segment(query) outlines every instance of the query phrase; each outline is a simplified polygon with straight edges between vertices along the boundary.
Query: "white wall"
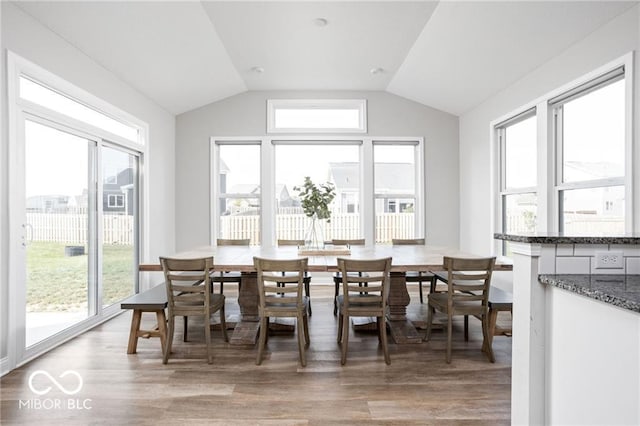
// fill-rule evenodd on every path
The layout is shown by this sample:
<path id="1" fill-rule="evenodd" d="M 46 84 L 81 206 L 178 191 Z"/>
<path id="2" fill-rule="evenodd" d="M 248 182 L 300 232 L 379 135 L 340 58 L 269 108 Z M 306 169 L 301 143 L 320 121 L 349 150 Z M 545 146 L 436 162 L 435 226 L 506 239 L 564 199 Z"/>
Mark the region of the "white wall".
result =
<path id="1" fill-rule="evenodd" d="M 6 49 L 10 50 L 81 88 L 144 121 L 149 125 L 149 137 L 146 161 L 147 167 L 144 178 L 149 182 L 148 192 L 149 229 L 155 231 L 148 234 L 148 252 L 145 260 L 155 260 L 161 254 L 172 253 L 175 249 L 174 179 L 175 173 L 174 151 L 175 143 L 175 117 L 146 98 L 80 51 L 24 13 L 12 3 L 2 1 L 1 5 L 2 65 L 2 122 L 7 124 L 7 91 L 4 73 L 6 68 Z M 0 152 L 0 184 L 0 197 L 2 204 L 0 230 L 2 237 L 0 266 L 2 285 L 0 310 L 2 329 L 2 357 L 6 356 L 7 317 L 7 293 L 8 281 L 7 270 L 9 253 L 8 236 L 9 189 L 7 183 L 8 157 L 7 153 L 8 139 L 7 126 L 2 126 L 2 146 Z"/>
<path id="2" fill-rule="evenodd" d="M 240 94 L 186 113 L 179 115 L 176 122 L 176 243 L 179 250 L 209 243 L 210 230 L 209 217 L 210 136 L 261 136 L 266 134 L 266 100 L 272 98 L 365 98 L 368 102 L 368 136 L 401 136 L 424 137 L 426 161 L 426 203 L 427 207 L 426 236 L 429 243 L 457 247 L 458 240 L 458 119 L 454 116 L 384 92 L 285 92 L 281 91 L 263 92 L 258 91 Z"/>
<path id="3" fill-rule="evenodd" d="M 460 116 L 460 249 L 475 253 L 483 253 L 491 250 L 494 244 L 491 211 L 492 195 L 490 161 L 491 152 L 490 143 L 490 122 L 503 116 L 549 92 L 627 53 L 640 47 L 639 26 L 640 14 L 638 5 L 613 20 L 509 87 L 471 111 Z M 636 54 L 635 70 L 636 80 L 635 104 L 639 105 L 640 97 L 638 89 L 638 81 L 640 60 Z M 640 122 L 636 108 L 636 129 Z M 636 200 L 640 199 L 638 189 L 636 187 Z"/>

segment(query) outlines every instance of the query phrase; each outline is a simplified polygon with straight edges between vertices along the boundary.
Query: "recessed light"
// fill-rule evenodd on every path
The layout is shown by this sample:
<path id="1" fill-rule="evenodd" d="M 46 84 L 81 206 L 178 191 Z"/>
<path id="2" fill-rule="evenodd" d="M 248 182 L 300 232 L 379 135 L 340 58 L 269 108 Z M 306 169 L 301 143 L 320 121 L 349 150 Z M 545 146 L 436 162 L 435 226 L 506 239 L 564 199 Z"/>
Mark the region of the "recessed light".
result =
<path id="1" fill-rule="evenodd" d="M 327 25 L 328 24 L 328 20 L 324 18 L 318 18 L 314 19 L 315 26 L 323 27 Z"/>
<path id="2" fill-rule="evenodd" d="M 384 73 L 385 70 L 383 68 L 379 67 L 375 67 L 370 70 L 370 73 L 373 75 L 380 74 Z"/>
<path id="3" fill-rule="evenodd" d="M 255 66 L 256 67 L 252 67 L 251 70 L 252 72 L 257 74 L 261 74 L 265 71 L 263 67 Z"/>

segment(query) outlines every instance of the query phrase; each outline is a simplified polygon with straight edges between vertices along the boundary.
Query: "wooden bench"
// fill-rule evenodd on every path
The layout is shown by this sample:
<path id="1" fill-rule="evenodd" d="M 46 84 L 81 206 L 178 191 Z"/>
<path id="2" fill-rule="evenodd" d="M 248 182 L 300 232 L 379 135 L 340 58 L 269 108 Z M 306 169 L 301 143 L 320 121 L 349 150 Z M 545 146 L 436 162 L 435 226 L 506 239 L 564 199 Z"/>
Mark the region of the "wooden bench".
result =
<path id="1" fill-rule="evenodd" d="M 121 302 L 121 309 L 132 309 L 133 313 L 128 345 L 127 354 L 135 354 L 137 349 L 138 338 L 160 337 L 162 351 L 164 351 L 167 334 L 167 328 L 165 312 L 167 305 L 166 285 L 162 284 L 132 296 Z M 156 314 L 157 326 L 154 330 L 140 330 L 142 313 L 149 312 Z"/>
<path id="2" fill-rule="evenodd" d="M 489 315 L 489 343 L 491 344 L 494 336 L 499 335 L 506 335 L 511 336 L 512 332 L 512 328 L 497 328 L 497 316 L 499 311 L 507 311 L 512 313 L 513 299 L 512 293 L 497 287 L 491 286 L 490 288 L 488 301 Z M 438 279 L 447 284 L 448 278 L 447 272 L 442 271 L 438 271 L 434 273 L 437 281 Z M 465 316 L 464 321 L 464 326 L 465 340 L 468 340 L 468 316 Z M 432 292 L 436 286 L 432 285 Z"/>

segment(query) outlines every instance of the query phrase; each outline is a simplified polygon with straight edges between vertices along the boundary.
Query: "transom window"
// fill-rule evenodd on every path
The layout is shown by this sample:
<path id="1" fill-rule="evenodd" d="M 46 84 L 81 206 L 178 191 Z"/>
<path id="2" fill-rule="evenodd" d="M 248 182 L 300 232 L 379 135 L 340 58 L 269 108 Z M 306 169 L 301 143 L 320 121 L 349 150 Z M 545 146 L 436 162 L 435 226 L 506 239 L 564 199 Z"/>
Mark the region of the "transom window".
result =
<path id="1" fill-rule="evenodd" d="M 301 100 L 287 99 L 285 100 L 268 100 L 267 107 L 267 132 L 272 133 L 366 133 L 367 129 L 366 116 L 366 100 L 339 99 L 333 100 L 324 99 L 314 100 Z"/>
<path id="2" fill-rule="evenodd" d="M 138 128 L 124 123 L 79 102 L 72 98 L 51 89 L 31 79 L 24 76 L 19 76 L 19 94 L 20 98 L 47 108 L 121 137 L 129 141 L 138 143 L 140 141 Z"/>

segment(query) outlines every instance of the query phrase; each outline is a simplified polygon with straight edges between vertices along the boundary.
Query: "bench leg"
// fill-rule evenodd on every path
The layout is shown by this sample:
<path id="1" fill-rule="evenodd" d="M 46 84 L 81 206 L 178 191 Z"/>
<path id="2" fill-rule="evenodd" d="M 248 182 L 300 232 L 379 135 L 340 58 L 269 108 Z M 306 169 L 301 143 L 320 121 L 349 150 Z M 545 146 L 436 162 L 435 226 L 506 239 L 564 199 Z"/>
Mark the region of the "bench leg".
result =
<path id="1" fill-rule="evenodd" d="M 140 328 L 141 319 L 142 311 L 137 309 L 134 309 L 133 313 L 131 326 L 128 346 L 127 350 L 127 354 L 135 354 L 137 349 L 137 345 Z"/>

